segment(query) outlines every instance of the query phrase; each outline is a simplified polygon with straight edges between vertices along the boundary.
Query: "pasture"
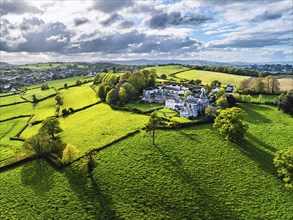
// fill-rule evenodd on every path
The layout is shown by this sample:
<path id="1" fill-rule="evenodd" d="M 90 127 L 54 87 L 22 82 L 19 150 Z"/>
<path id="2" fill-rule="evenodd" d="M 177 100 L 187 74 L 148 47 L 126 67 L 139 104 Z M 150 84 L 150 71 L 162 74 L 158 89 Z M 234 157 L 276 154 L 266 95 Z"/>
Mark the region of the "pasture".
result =
<path id="1" fill-rule="evenodd" d="M 128 103 L 130 104 L 125 104 L 127 105 L 123 106 L 133 110 L 136 109 L 140 110 L 142 112 L 147 112 L 158 109 L 163 108 L 164 106 L 163 104 L 155 103 L 147 104 L 149 103 Z"/>
<path id="2" fill-rule="evenodd" d="M 204 84 L 210 84 L 213 80 L 217 80 L 221 82 L 224 85 L 232 84 L 238 86 L 241 81 L 249 78 L 248 76 L 244 76 L 229 74 L 216 72 L 199 70 L 189 70 L 175 75 L 179 78 L 181 78 L 190 80 L 194 79 L 193 80 L 199 79 L 203 81 L 201 82 Z"/>
<path id="3" fill-rule="evenodd" d="M 13 103 L 22 102 L 24 101 L 20 96 L 19 94 L 15 94 L 15 95 L 0 97 L 0 105 L 13 104 Z"/>
<path id="4" fill-rule="evenodd" d="M 157 131 L 156 145 L 151 145 L 151 139 L 148 135 L 142 134 L 135 135 L 117 143 L 95 154 L 94 158 L 100 163 L 94 172 L 93 180 L 89 180 L 80 173 L 81 160 L 60 171 L 54 169 L 44 161 L 35 160 L 18 167 L 0 173 L 0 185 L 1 197 L 0 204 L 1 208 L 0 219 L 52 219 L 156 219 L 293 219 L 293 201 L 292 192 L 286 191 L 282 183 L 276 176 L 276 171 L 272 161 L 275 151 L 288 146 L 293 138 L 292 134 L 293 118 L 281 113 L 274 107 L 262 105 L 246 104 L 239 105 L 248 113 L 249 130 L 244 141 L 239 145 L 228 142 L 221 137 L 211 125 L 203 125 L 182 129 Z M 109 111 L 105 105 L 97 105 L 95 111 L 90 113 L 98 115 Z M 64 119 L 64 122 L 74 116 L 78 123 L 80 117 L 76 114 Z M 87 114 L 83 114 L 86 118 L 84 125 L 90 124 Z M 107 129 L 108 124 L 104 122 L 103 130 Z M 87 137 L 96 136 L 91 133 Z M 112 127 L 111 132 L 117 128 Z"/>
<path id="5" fill-rule="evenodd" d="M 94 103 L 98 101 L 98 99 L 94 90 L 87 84 L 85 84 L 83 85 L 66 89 L 60 91 L 60 95 L 63 99 L 63 103 L 61 107 L 62 109 L 66 109 L 70 108 L 77 109 Z"/>
<path id="6" fill-rule="evenodd" d="M 293 89 L 293 77 L 291 78 L 282 78 L 277 80 L 280 82 L 280 87 L 281 91 L 284 91 Z"/>
<path id="7" fill-rule="evenodd" d="M 125 135 L 138 129 L 144 127 L 148 120 L 148 116 L 135 114 L 130 112 L 125 112 L 112 110 L 108 105 L 104 104 L 99 104 L 92 107 L 82 111 L 75 113 L 64 118 L 63 117 L 59 118 L 60 125 L 63 131 L 60 136 L 65 143 L 70 143 L 76 146 L 80 151 L 82 155 L 90 149 L 96 149 Z M 41 125 L 38 125 L 29 127 L 22 133 L 21 138 L 29 138 L 37 132 Z"/>
<path id="8" fill-rule="evenodd" d="M 168 65 L 164 66 L 160 66 L 145 68 L 148 69 L 155 69 L 156 71 L 157 76 L 160 77 L 164 74 L 166 75 L 168 80 L 172 79 L 177 81 L 179 79 L 173 78 L 175 77 L 170 76 L 170 74 L 175 73 L 181 71 L 189 70 L 190 68 L 185 67 L 180 65 Z"/>
<path id="9" fill-rule="evenodd" d="M 55 90 L 51 88 L 51 89 L 42 90 L 39 88 L 34 88 L 36 89 L 26 90 L 22 96 L 26 99 L 32 101 L 33 101 L 33 95 L 35 95 L 38 100 L 45 98 L 52 95 L 56 94 L 56 91 Z"/>

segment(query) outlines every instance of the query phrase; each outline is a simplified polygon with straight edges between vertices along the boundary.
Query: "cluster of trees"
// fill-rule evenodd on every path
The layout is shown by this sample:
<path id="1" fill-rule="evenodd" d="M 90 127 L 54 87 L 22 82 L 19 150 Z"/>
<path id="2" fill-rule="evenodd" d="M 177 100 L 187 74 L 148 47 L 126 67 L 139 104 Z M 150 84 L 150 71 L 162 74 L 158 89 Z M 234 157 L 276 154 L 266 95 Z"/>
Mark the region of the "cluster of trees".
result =
<path id="1" fill-rule="evenodd" d="M 154 86 L 156 79 L 156 73 L 154 69 L 149 70 L 142 70 L 141 72 L 137 72 L 131 73 L 132 72 L 127 72 L 119 76 L 119 75 L 111 73 L 103 73 L 96 76 L 94 80 L 94 84 L 98 84 L 97 95 L 101 100 L 106 102 L 111 105 L 123 104 L 138 98 L 144 88 L 148 86 Z"/>
<path id="2" fill-rule="evenodd" d="M 291 115 L 293 115 L 293 89 L 292 89 L 288 91 L 287 91 L 279 96 L 278 99 L 278 109 L 283 111 L 283 112 L 287 113 Z"/>
<path id="3" fill-rule="evenodd" d="M 41 90 L 45 90 L 49 89 L 49 85 L 46 83 L 45 83 L 41 85 Z"/>
<path id="4" fill-rule="evenodd" d="M 275 73 L 269 72 L 260 72 L 255 70 L 243 68 L 230 67 L 220 66 L 200 66 L 194 65 L 190 67 L 193 68 L 191 69 L 210 71 L 219 72 L 231 74 L 240 75 L 250 76 L 259 77 L 259 76 L 262 77 L 270 75 L 275 75 Z"/>
<path id="5" fill-rule="evenodd" d="M 237 88 L 237 92 L 245 94 L 265 94 L 263 93 L 272 94 L 278 94 L 280 91 L 280 84 L 277 78 L 276 78 L 272 76 L 268 76 L 264 78 L 259 78 L 255 79 L 255 80 L 251 78 L 243 80 L 242 80 Z"/>

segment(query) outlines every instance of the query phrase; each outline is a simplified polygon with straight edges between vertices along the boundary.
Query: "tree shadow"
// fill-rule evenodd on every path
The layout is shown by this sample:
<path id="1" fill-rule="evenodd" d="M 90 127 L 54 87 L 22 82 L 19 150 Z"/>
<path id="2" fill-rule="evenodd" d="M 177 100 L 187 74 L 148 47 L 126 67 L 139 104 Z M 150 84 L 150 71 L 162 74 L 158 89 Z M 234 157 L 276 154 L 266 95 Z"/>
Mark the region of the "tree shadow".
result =
<path id="1" fill-rule="evenodd" d="M 23 165 L 21 172 L 21 180 L 23 184 L 31 187 L 37 195 L 43 195 L 49 191 L 54 187 L 55 181 L 54 183 L 54 178 L 53 176 L 56 171 L 43 159 L 36 159 L 32 161 Z"/>
<path id="2" fill-rule="evenodd" d="M 76 194 L 83 205 L 85 210 L 95 218 L 93 219 L 120 219 L 116 215 L 111 197 L 105 194 L 101 188 L 100 188 L 98 183 L 97 178 L 88 178 L 79 170 L 70 166 L 64 172 L 64 173 L 68 180 L 71 188 Z"/>
<path id="3" fill-rule="evenodd" d="M 200 210 L 196 209 L 196 208 L 191 211 L 195 213 L 188 213 L 191 214 L 187 219 L 193 219 L 193 217 L 197 216 L 201 219 L 237 219 L 237 214 L 232 210 L 220 201 L 212 196 L 206 193 L 204 188 L 200 186 L 200 182 L 198 178 L 192 174 L 189 174 L 184 167 L 182 160 L 175 155 L 172 155 L 172 158 L 163 151 L 158 145 L 154 145 L 154 149 L 161 154 L 166 162 L 166 169 L 168 170 L 175 176 L 181 180 L 183 184 L 187 184 L 188 188 L 192 190 L 193 194 L 199 197 L 197 203 Z M 176 212 L 180 213 L 184 213 L 187 211 L 185 206 L 176 206 Z"/>
<path id="4" fill-rule="evenodd" d="M 277 173 L 277 172 L 275 167 L 273 163 L 274 156 L 273 155 L 274 152 L 276 152 L 276 149 L 266 144 L 250 134 L 248 134 L 246 138 L 240 142 L 239 142 L 235 145 L 239 151 L 252 160 L 257 163 L 260 168 L 266 172 L 276 177 Z M 260 148 L 264 148 L 272 152 L 272 153 L 270 153 Z"/>
<path id="5" fill-rule="evenodd" d="M 250 123 L 254 124 L 265 123 L 271 123 L 271 120 L 263 114 L 261 114 L 258 112 L 254 110 L 255 109 L 257 109 L 265 111 L 270 110 L 267 106 L 256 106 L 258 107 L 253 107 L 255 108 L 253 109 L 248 107 L 246 107 L 244 108 L 245 112 L 250 116 L 245 119 Z"/>
<path id="6" fill-rule="evenodd" d="M 196 134 L 187 133 L 182 130 L 179 130 L 180 134 L 181 134 L 187 138 L 193 141 L 194 141 L 201 142 L 199 141 L 195 138 Z"/>

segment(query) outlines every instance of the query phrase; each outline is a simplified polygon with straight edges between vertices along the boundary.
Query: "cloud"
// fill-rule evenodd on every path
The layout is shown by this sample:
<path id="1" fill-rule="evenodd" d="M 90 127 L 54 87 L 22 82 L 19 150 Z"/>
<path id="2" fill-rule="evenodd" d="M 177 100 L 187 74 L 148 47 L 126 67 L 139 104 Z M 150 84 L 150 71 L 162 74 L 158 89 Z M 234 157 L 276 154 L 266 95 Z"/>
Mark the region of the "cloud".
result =
<path id="1" fill-rule="evenodd" d="M 177 11 L 179 12 L 163 13 L 157 14 L 152 16 L 147 22 L 150 28 L 155 29 L 164 29 L 171 26 L 186 25 L 199 25 L 208 21 L 212 19 L 203 15 L 189 14 L 187 14 L 183 16 L 182 17 L 181 12 Z"/>
<path id="2" fill-rule="evenodd" d="M 38 27 L 46 23 L 43 20 L 36 17 L 32 17 L 34 18 L 28 18 L 30 19 L 23 18 L 23 20 L 21 24 L 20 25 L 20 29 L 23 30 L 28 30 L 34 27 L 34 26 Z"/>
<path id="3" fill-rule="evenodd" d="M 133 5 L 134 1 L 132 0 L 120 0 L 116 1 L 94 1 L 93 8 L 93 9 L 106 13 L 110 13 L 115 12 L 122 9 L 130 6 Z"/>
<path id="4" fill-rule="evenodd" d="M 39 9 L 29 4 L 24 1 L 19 1 L 15 2 L 15 1 L 14 1 L 5 0 L 1 1 L 0 15 L 12 14 L 16 14 L 33 13 L 40 13 L 43 12 Z"/>
<path id="5" fill-rule="evenodd" d="M 75 26 L 79 26 L 85 24 L 89 22 L 89 19 L 85 18 L 86 17 L 83 17 L 79 18 L 74 18 L 74 24 Z"/>
<path id="6" fill-rule="evenodd" d="M 135 23 L 132 21 L 124 20 L 124 21 L 120 23 L 119 27 L 123 29 L 131 28 Z"/>
<path id="7" fill-rule="evenodd" d="M 104 26 L 109 26 L 119 20 L 122 19 L 122 15 L 121 17 L 118 13 L 114 13 L 110 15 L 110 17 L 105 20 L 101 21 L 100 23 Z"/>

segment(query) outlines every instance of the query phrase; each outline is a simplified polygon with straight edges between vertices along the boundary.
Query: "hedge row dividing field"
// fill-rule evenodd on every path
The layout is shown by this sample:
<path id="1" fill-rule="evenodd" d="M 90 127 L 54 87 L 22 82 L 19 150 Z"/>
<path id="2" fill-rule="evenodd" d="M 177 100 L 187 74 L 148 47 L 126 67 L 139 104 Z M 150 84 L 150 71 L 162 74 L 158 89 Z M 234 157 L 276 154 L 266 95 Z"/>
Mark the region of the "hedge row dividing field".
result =
<path id="1" fill-rule="evenodd" d="M 248 113 L 249 130 L 244 142 L 239 145 L 225 141 L 215 130 L 211 125 L 203 125 L 177 130 L 157 130 L 156 146 L 151 144 L 151 138 L 142 133 L 123 140 L 105 149 L 93 156 L 100 163 L 94 172 L 93 180 L 88 179 L 79 172 L 82 161 L 77 162 L 62 170 L 56 170 L 49 165 L 45 161 L 35 160 L 4 172 L 0 173 L 1 209 L 1 219 L 124 219 L 293 219 L 293 199 L 292 192 L 286 191 L 281 180 L 277 178 L 276 170 L 272 161 L 275 151 L 288 146 L 293 138 L 292 134 L 293 118 L 278 111 L 275 107 L 262 105 L 246 104 L 239 105 Z M 104 124 L 103 129 L 107 129 L 103 118 L 96 114 L 97 122 Z M 64 121 L 74 116 L 77 123 L 79 118 L 77 114 L 69 117 Z M 103 108 L 108 112 L 107 106 L 100 105 L 96 107 Z M 101 108 L 94 111 L 105 115 Z M 90 124 L 85 113 L 85 125 Z M 77 135 L 81 129 L 74 131 Z"/>
<path id="2" fill-rule="evenodd" d="M 0 97 L 0 106 L 5 105 L 11 104 L 25 101 L 20 97 L 20 95 L 19 94 L 15 94 L 15 95 Z"/>
<path id="3" fill-rule="evenodd" d="M 164 74 L 166 75 L 168 80 L 172 79 L 176 81 L 178 81 L 178 78 L 175 78 L 170 75 L 173 73 L 174 73 L 186 70 L 186 71 L 190 69 L 190 68 L 185 67 L 180 65 L 167 65 L 165 66 L 159 66 L 147 68 L 145 68 L 149 70 L 151 69 L 155 69 L 156 71 L 157 76 L 160 77 Z"/>

